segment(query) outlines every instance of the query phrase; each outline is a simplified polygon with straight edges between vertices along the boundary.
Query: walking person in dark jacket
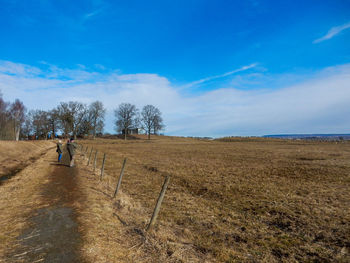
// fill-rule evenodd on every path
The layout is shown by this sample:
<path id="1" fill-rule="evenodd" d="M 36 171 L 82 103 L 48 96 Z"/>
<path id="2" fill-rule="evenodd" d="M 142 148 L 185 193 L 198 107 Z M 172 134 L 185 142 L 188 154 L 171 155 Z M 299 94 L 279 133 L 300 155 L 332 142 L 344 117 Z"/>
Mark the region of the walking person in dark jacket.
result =
<path id="1" fill-rule="evenodd" d="M 61 162 L 62 154 L 63 153 L 62 146 L 62 142 L 60 139 L 57 144 L 57 148 L 56 151 L 58 154 L 58 162 Z"/>
<path id="2" fill-rule="evenodd" d="M 67 148 L 70 158 L 70 167 L 73 167 L 74 165 L 74 160 L 75 150 L 77 147 L 76 143 L 75 143 L 73 138 L 71 138 L 69 142 L 67 144 Z"/>

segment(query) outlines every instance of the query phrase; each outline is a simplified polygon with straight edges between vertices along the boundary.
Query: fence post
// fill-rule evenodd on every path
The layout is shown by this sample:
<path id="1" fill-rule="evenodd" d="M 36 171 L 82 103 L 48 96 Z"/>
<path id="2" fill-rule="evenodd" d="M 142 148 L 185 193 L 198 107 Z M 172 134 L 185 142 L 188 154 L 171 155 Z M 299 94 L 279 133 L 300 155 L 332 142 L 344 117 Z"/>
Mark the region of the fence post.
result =
<path id="1" fill-rule="evenodd" d="M 170 180 L 170 176 L 167 176 L 164 181 L 164 183 L 161 191 L 156 204 L 152 217 L 148 226 L 147 227 L 146 231 L 149 231 L 155 223 L 161 206 L 163 199 L 164 198 L 167 187 Z"/>
<path id="2" fill-rule="evenodd" d="M 102 165 L 101 170 L 100 181 L 102 181 L 102 179 L 104 172 L 104 168 L 106 156 L 106 154 L 104 154 Z"/>
<path id="3" fill-rule="evenodd" d="M 96 168 L 96 164 L 97 158 L 98 150 L 96 150 L 94 160 L 93 167 L 93 171 L 94 173 Z"/>
<path id="4" fill-rule="evenodd" d="M 122 179 L 124 172 L 125 167 L 127 159 L 128 158 L 125 158 L 123 163 L 120 175 L 116 189 L 114 193 L 113 198 L 115 198 L 117 194 L 121 184 Z"/>
<path id="5" fill-rule="evenodd" d="M 90 164 L 90 161 L 93 150 L 93 149 L 92 147 L 90 152 L 88 161 L 87 166 Z"/>

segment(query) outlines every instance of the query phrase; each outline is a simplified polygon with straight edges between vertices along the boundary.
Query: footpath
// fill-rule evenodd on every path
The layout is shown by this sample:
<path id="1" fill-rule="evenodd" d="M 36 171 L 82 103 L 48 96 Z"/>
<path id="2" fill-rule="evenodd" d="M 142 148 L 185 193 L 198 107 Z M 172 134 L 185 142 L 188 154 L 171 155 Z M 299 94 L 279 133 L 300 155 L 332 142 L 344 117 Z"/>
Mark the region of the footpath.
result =
<path id="1" fill-rule="evenodd" d="M 36 163 L 32 165 L 32 171 L 28 171 L 33 183 L 40 183 L 42 179 L 45 182 L 39 187 L 38 196 L 39 208 L 35 210 L 35 205 L 29 203 L 27 208 L 33 207 L 34 210 L 24 211 L 28 227 L 23 230 L 17 238 L 18 242 L 16 249 L 7 252 L 1 260 L 5 262 L 84 262 L 79 257 L 79 247 L 81 243 L 81 239 L 76 218 L 77 212 L 73 204 L 77 201 L 78 197 L 82 199 L 82 194 L 77 185 L 77 167 L 70 168 L 68 165 L 69 161 L 66 153 L 61 163 L 57 163 L 57 154 L 51 149 Z M 11 205 L 7 208 L 11 210 Z"/>
<path id="2" fill-rule="evenodd" d="M 131 198 L 121 191 L 117 198 L 113 198 L 113 192 L 118 179 L 105 174 L 102 182 L 97 170 L 95 173 L 92 167 L 87 165 L 87 160 L 78 150 L 75 167 L 70 168 L 67 152 L 63 154 L 62 163 L 58 163 L 54 145 L 50 148 L 32 163 L 0 185 L 0 221 L 2 225 L 0 229 L 0 263 L 47 262 L 92 262 L 96 263 L 115 262 L 176 262 L 163 259 L 168 257 L 165 252 L 160 255 L 159 250 L 166 251 L 162 244 L 158 242 L 154 234 L 145 232 L 144 227 L 149 217 L 139 204 L 135 203 Z"/>
<path id="3" fill-rule="evenodd" d="M 54 143 L 51 148 L 41 154 L 32 163 L 0 185 L 0 263 L 45 262 L 92 262 L 96 263 L 115 262 L 179 262 L 176 257 L 170 257 L 167 251 L 167 241 L 159 239 L 155 232 L 146 232 L 145 228 L 150 216 L 144 208 L 131 197 L 120 191 L 117 197 L 113 197 L 114 190 L 117 183 L 117 177 L 109 175 L 107 169 L 101 181 L 99 170 L 87 165 L 87 160 L 79 150 L 76 156 L 75 167 L 70 168 L 67 152 L 63 154 L 62 163 L 58 163 Z"/>

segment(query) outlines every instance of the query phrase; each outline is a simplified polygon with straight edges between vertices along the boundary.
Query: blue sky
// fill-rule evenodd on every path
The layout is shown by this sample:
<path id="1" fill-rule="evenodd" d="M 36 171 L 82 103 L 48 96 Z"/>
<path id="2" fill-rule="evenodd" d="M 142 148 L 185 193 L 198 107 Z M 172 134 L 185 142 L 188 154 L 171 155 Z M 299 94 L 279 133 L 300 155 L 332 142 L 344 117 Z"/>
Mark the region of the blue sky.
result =
<path id="1" fill-rule="evenodd" d="M 18 97 L 30 108 L 50 109 L 60 101 L 79 100 L 88 103 L 96 99 L 103 101 L 108 109 L 106 131 L 113 131 L 113 110 L 121 102 L 131 102 L 140 107 L 150 103 L 159 107 L 163 113 L 166 125 L 165 133 L 172 135 L 218 136 L 233 135 L 260 135 L 274 133 L 340 133 L 349 132 L 350 120 L 350 107 L 346 107 L 350 98 L 350 1 L 260 1 L 256 0 L 238 1 L 190 1 L 109 1 L 105 0 L 71 1 L 38 0 L 32 1 L 0 0 L 0 89 L 6 100 L 12 100 Z"/>

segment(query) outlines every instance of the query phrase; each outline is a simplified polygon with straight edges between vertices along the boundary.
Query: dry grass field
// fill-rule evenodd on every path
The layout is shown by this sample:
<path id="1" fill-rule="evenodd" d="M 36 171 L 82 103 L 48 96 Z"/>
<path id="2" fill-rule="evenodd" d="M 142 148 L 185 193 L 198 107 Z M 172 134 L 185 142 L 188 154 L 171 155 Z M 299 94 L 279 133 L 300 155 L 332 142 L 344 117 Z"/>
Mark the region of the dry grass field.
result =
<path id="1" fill-rule="evenodd" d="M 0 177 L 13 174 L 18 172 L 26 166 L 30 164 L 39 157 L 39 155 L 49 148 L 55 146 L 48 141 L 21 141 L 17 142 L 11 141 L 0 141 Z"/>
<path id="2" fill-rule="evenodd" d="M 114 205 L 122 225 L 128 226 L 128 231 L 141 234 L 141 243 L 130 248 L 130 254 L 137 249 L 148 250 L 154 257 L 144 261 L 151 261 L 157 258 L 164 262 L 345 262 L 349 262 L 350 232 L 350 143 L 291 141 L 272 139 L 234 139 L 213 141 L 171 137 L 153 137 L 150 141 L 139 135 L 137 139 L 124 141 L 116 139 L 81 140 L 80 144 L 98 149 L 98 165 L 101 166 L 102 152 L 107 154 L 105 185 L 109 185 L 110 192 L 115 187 L 124 156 L 128 158 L 122 186 L 122 195 Z M 153 209 L 166 174 L 172 175 L 171 182 L 166 194 L 156 226 L 144 240 L 144 230 L 152 214 Z M 107 231 L 100 231 L 97 239 L 106 240 Z"/>
<path id="3" fill-rule="evenodd" d="M 76 185 L 76 199 L 69 200 L 77 215 L 77 222 L 82 239 L 77 252 L 84 262 L 271 262 L 350 262 L 350 143 L 295 141 L 256 138 L 246 139 L 224 139 L 211 141 L 185 138 L 158 136 L 149 141 L 142 135 L 132 140 L 110 139 L 80 140 L 80 144 L 99 150 L 97 164 L 101 166 L 103 153 L 107 154 L 105 176 L 100 183 L 98 175 L 99 171 L 92 172 L 92 166 L 86 167 L 87 159 L 79 156 L 74 176 Z M 43 142 L 0 142 L 0 161 L 3 174 L 20 169 L 17 175 L 6 181 L 0 187 L 0 220 L 3 225 L 0 232 L 0 262 L 8 262 L 8 254 L 18 249 L 21 234 L 31 223 L 31 217 L 41 209 L 53 209 L 52 200 L 45 198 L 45 193 L 56 188 L 59 183 L 53 179 L 71 175 L 54 175 L 56 154 L 54 143 Z M 145 231 L 164 180 L 164 175 L 171 175 L 171 180 L 155 227 L 149 232 Z M 125 156 L 127 163 L 121 190 L 116 199 L 111 199 Z"/>
<path id="4" fill-rule="evenodd" d="M 26 142 L 0 141 L 0 177 L 8 179 L 0 182 L 0 220 L 1 224 L 0 233 L 0 262 L 14 262 L 4 259 L 5 255 L 15 249 L 18 244 L 18 237 L 23 229 L 28 225 L 28 218 L 35 208 L 46 206 L 41 199 L 41 193 L 40 189 L 46 182 L 45 173 L 41 166 L 48 163 L 44 158 L 40 158 L 46 151 L 55 146 L 51 142 L 45 141 Z"/>

